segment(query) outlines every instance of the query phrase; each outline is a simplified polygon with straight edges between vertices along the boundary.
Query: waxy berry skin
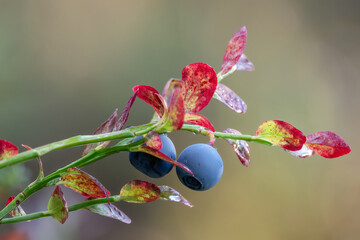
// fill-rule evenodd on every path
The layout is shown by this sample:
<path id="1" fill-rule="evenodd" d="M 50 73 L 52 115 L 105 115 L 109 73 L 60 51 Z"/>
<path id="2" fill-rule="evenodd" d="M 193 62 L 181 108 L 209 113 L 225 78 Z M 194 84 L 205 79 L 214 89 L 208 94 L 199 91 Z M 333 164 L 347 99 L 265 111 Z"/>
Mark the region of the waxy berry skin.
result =
<path id="1" fill-rule="evenodd" d="M 178 167 L 176 169 L 177 174 L 180 181 L 186 186 L 194 190 L 201 191 L 207 190 L 211 188 L 217 184 L 221 178 L 223 173 L 223 162 L 221 158 L 216 149 L 209 145 L 205 144 L 194 144 L 184 149 L 179 155 L 178 162 L 186 165 L 193 172 L 194 176 L 191 176 L 190 174 Z"/>
<path id="2" fill-rule="evenodd" d="M 173 167 L 173 164 L 162 160 L 149 154 L 142 152 L 130 152 L 129 157 L 130 163 L 138 170 L 148 176 L 154 178 L 159 178 L 164 176 L 170 172 Z M 174 144 L 166 134 L 160 135 L 162 143 L 162 147 L 160 151 L 172 159 L 176 161 L 176 150 Z M 136 141 L 142 138 L 140 135 L 133 140 Z"/>

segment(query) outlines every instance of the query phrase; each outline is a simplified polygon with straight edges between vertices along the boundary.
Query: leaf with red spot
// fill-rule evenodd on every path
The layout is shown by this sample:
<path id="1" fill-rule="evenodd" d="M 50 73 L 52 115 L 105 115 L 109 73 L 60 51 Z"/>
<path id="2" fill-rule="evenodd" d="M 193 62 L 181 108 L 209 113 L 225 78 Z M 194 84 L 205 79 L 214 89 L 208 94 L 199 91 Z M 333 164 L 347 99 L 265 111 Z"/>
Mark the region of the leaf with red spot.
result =
<path id="1" fill-rule="evenodd" d="M 228 143 L 232 146 L 237 156 L 240 161 L 244 166 L 248 167 L 250 163 L 250 148 L 247 142 L 243 140 L 226 139 Z M 229 133 L 233 134 L 242 135 L 242 133 L 235 129 L 228 128 L 222 131 L 225 133 Z"/>
<path id="2" fill-rule="evenodd" d="M 193 207 L 192 203 L 190 202 L 186 199 L 178 192 L 174 189 L 168 186 L 162 185 L 164 186 L 159 186 L 160 191 L 161 189 L 160 199 L 163 200 L 176 202 L 184 205 L 189 207 Z"/>
<path id="3" fill-rule="evenodd" d="M 215 130 L 213 126 L 209 120 L 205 117 L 202 115 L 194 113 L 185 113 L 184 120 L 184 122 L 191 124 L 192 124 L 205 127 L 209 129 L 214 132 Z"/>
<path id="4" fill-rule="evenodd" d="M 332 132 L 328 131 L 324 131 L 322 132 L 317 132 L 313 134 L 307 136 L 306 146 L 310 149 L 312 150 L 319 155 L 326 158 L 334 158 L 342 156 L 348 154 L 351 150 L 348 144 L 338 135 Z"/>
<path id="5" fill-rule="evenodd" d="M 247 37 L 247 30 L 245 26 L 244 26 L 238 30 L 233 36 L 230 40 L 225 51 L 221 68 L 221 71 L 222 75 L 223 75 L 229 72 L 238 62 L 244 51 Z"/>
<path id="6" fill-rule="evenodd" d="M 85 172 L 79 169 L 75 168 L 69 168 L 66 173 L 62 173 L 60 180 L 57 184 L 62 184 L 67 187 L 81 194 L 86 197 L 101 198 L 106 197 L 107 199 L 110 194 L 110 193 L 97 179 Z"/>
<path id="7" fill-rule="evenodd" d="M 254 64 L 250 61 L 248 59 L 245 54 L 242 54 L 238 61 L 236 65 L 236 70 L 239 71 L 253 71 L 255 68 Z"/>
<path id="8" fill-rule="evenodd" d="M 173 164 L 173 165 L 181 168 L 185 171 L 192 175 L 193 175 L 192 171 L 185 165 L 174 160 L 169 157 L 165 154 L 161 152 L 158 150 L 151 148 L 147 146 L 138 146 L 131 149 L 131 152 L 144 152 L 156 157 L 160 159 L 170 163 Z"/>
<path id="9" fill-rule="evenodd" d="M 277 120 L 273 120 L 271 121 L 267 121 L 260 125 L 256 132 L 257 138 L 270 142 L 273 145 L 279 146 L 287 150 L 294 151 L 300 150 L 305 142 L 306 142 L 306 138 L 302 132 L 294 127 L 290 124 L 283 121 Z"/>
<path id="10" fill-rule="evenodd" d="M 314 151 L 309 149 L 306 145 L 306 142 L 301 149 L 297 151 L 291 151 L 285 150 L 287 151 L 292 155 L 298 158 L 304 158 L 312 156 L 314 153 Z"/>
<path id="11" fill-rule="evenodd" d="M 133 91 L 138 93 L 137 94 L 137 98 L 138 97 L 147 103 L 152 106 L 159 116 L 162 117 L 167 108 L 165 99 L 160 95 L 156 89 L 150 86 L 144 85 L 138 85 L 133 87 Z"/>
<path id="12" fill-rule="evenodd" d="M 245 113 L 247 109 L 247 106 L 243 100 L 234 92 L 228 87 L 226 85 L 219 83 L 217 86 L 214 96 L 217 99 L 223 103 L 232 110 L 238 113 Z"/>
<path id="13" fill-rule="evenodd" d="M 25 216 L 26 214 L 25 212 L 20 205 L 16 206 L 10 213 L 10 215 L 14 217 Z M 14 200 L 15 198 L 16 197 L 12 196 L 10 197 L 9 197 L 6 203 L 6 206 Z"/>
<path id="14" fill-rule="evenodd" d="M 129 224 L 131 223 L 131 219 L 124 213 L 115 206 L 116 205 L 110 204 L 98 204 L 96 205 L 92 205 L 85 208 L 95 213 L 100 215 L 118 220 L 125 223 Z"/>
<path id="15" fill-rule="evenodd" d="M 212 67 L 206 64 L 202 63 L 194 63 L 185 67 L 182 72 L 182 92 L 184 104 L 185 112 L 192 112 L 197 113 L 207 105 L 210 101 L 216 89 L 217 83 L 217 77 L 215 72 Z"/>
<path id="16" fill-rule="evenodd" d="M 12 156 L 18 154 L 18 147 L 15 146 L 15 145 L 8 141 L 4 140 L 0 140 L 0 161 L 7 158 Z"/>
<path id="17" fill-rule="evenodd" d="M 120 117 L 116 123 L 114 128 L 113 131 L 118 131 L 122 129 L 128 118 L 130 110 L 136 98 L 138 91 L 137 89 L 132 96 L 130 98 L 127 103 L 127 104 L 124 109 L 120 116 Z"/>
<path id="18" fill-rule="evenodd" d="M 116 124 L 117 114 L 118 109 L 115 109 L 115 110 L 108 119 L 104 122 L 94 131 L 93 135 L 99 134 L 112 132 L 115 125 Z M 111 142 L 109 141 L 105 142 L 102 142 L 94 143 L 86 145 L 86 146 L 82 154 L 82 156 L 84 156 L 88 154 L 92 151 L 97 147 L 101 145 L 104 147 L 105 147 Z"/>
<path id="19" fill-rule="evenodd" d="M 184 108 L 184 104 L 180 88 L 177 88 L 173 93 L 168 111 L 167 116 L 167 122 L 165 126 L 162 128 L 168 131 L 180 130 L 183 125 L 184 121 L 184 113 L 185 115 Z"/>
<path id="20" fill-rule="evenodd" d="M 123 201 L 137 203 L 149 203 L 155 201 L 159 198 L 161 194 L 161 190 L 154 184 L 145 181 L 139 180 L 132 180 L 123 186 L 120 192 L 120 196 Z"/>
<path id="21" fill-rule="evenodd" d="M 160 137 L 158 133 L 154 131 L 151 131 L 146 135 L 144 139 L 145 139 L 144 143 L 149 147 L 154 149 L 159 150 L 162 148 L 162 142 Z"/>
<path id="22" fill-rule="evenodd" d="M 58 221 L 62 224 L 64 224 L 68 217 L 68 208 L 67 203 L 65 199 L 62 191 L 60 187 L 58 186 L 57 186 L 49 200 L 48 205 L 48 210 L 50 211 L 51 215 L 54 219 Z"/>

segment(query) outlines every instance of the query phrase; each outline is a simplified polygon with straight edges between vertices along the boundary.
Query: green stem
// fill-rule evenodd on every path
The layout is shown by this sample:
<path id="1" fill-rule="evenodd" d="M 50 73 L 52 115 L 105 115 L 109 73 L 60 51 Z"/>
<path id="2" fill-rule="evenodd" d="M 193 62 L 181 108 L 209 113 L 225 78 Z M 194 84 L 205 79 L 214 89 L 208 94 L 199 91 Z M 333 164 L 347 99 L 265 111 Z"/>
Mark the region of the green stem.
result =
<path id="1" fill-rule="evenodd" d="M 32 183 L 21 193 L 17 195 L 13 201 L 0 211 L 0 219 L 4 218 L 6 215 L 23 202 L 29 197 L 36 192 L 49 185 L 47 184 L 54 179 L 61 177 L 61 173 L 66 172 L 68 168 L 77 167 L 83 167 L 89 164 L 99 160 L 115 153 L 122 151 L 128 151 L 131 146 L 136 143 L 122 146 L 121 145 L 117 145 L 113 147 L 108 148 L 100 149 L 89 154 L 69 164 L 64 167 L 59 169 L 40 180 L 36 180 Z"/>
<path id="2" fill-rule="evenodd" d="M 22 222 L 36 219 L 51 216 L 51 211 L 41 211 L 43 212 L 38 212 L 17 217 L 1 219 L 0 224 L 4 224 Z M 94 205 L 107 203 L 108 202 L 107 198 L 97 198 L 99 199 L 94 199 L 82 202 L 82 203 L 75 204 L 68 207 L 68 211 L 70 212 L 85 208 Z M 116 202 L 124 200 L 118 195 L 114 196 L 110 196 L 109 199 L 110 202 Z"/>
<path id="3" fill-rule="evenodd" d="M 217 138 L 231 139 L 236 140 L 242 140 L 251 142 L 255 142 L 270 146 L 272 146 L 272 143 L 264 139 L 260 138 L 256 137 L 258 136 L 247 135 L 243 135 L 228 133 L 218 132 L 214 132 L 214 136 Z M 197 134 L 201 134 L 205 136 L 207 136 L 207 134 L 203 127 L 198 126 L 189 124 L 183 124 L 182 129 L 180 130 L 184 130 L 192 132 Z"/>
<path id="4" fill-rule="evenodd" d="M 143 125 L 137 127 L 129 128 L 120 131 L 101 134 L 95 135 L 82 135 L 76 136 L 49 144 L 36 148 L 23 152 L 8 158 L 0 161 L 0 169 L 19 163 L 41 156 L 53 151 L 87 144 L 106 141 L 119 139 L 132 137 L 145 134 L 152 130 L 156 127 L 156 123 L 151 123 Z"/>

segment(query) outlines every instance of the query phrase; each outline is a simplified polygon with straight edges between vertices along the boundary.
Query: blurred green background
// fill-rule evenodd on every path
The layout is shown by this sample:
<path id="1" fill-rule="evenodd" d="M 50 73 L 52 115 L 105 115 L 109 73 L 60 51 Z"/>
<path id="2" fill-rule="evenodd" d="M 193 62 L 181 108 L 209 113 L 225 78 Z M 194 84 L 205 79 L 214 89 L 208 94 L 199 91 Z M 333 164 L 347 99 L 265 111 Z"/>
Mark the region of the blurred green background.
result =
<path id="1" fill-rule="evenodd" d="M 218 130 L 230 127 L 252 135 L 258 126 L 266 120 L 278 119 L 289 122 L 307 134 L 327 130 L 339 133 L 354 150 L 347 156 L 331 160 L 315 156 L 305 159 L 296 159 L 280 149 L 251 143 L 251 163 L 249 168 L 243 167 L 226 141 L 218 140 L 215 144 L 224 161 L 224 176 L 217 186 L 207 192 L 196 192 L 189 190 L 180 183 L 174 171 L 162 179 L 150 179 L 132 168 L 125 153 L 107 158 L 83 169 L 98 178 L 112 193 L 117 193 L 123 184 L 132 179 L 141 179 L 174 187 L 196 206 L 191 209 L 178 204 L 161 201 L 145 205 L 120 203 L 116 205 L 134 221 L 129 225 L 82 210 L 71 214 L 64 226 L 50 218 L 0 227 L 0 234 L 16 228 L 28 235 L 30 240 L 61 239 L 242 239 L 360 239 L 360 210 L 359 137 L 360 69 L 360 1 L 323 0 L 313 1 L 268 0 L 200 1 L 68 1 L 11 1 L 1 0 L 0 5 L 0 138 L 8 140 L 19 146 L 25 144 L 34 147 L 79 134 L 89 134 L 117 108 L 122 109 L 132 93 L 131 88 L 139 84 L 151 85 L 160 90 L 170 77 L 180 78 L 182 67 L 194 62 L 206 62 L 219 72 L 226 44 L 235 31 L 245 24 L 248 30 L 248 40 L 245 52 L 257 69 L 253 72 L 237 72 L 223 81 L 242 97 L 249 107 L 245 115 L 237 115 L 217 101 L 213 101 L 201 112 L 209 118 Z M 47 174 L 80 156 L 82 147 L 45 155 L 42 160 Z M 5 203 L 9 194 L 14 195 L 37 176 L 37 164 L 34 160 L 22 165 L 30 169 L 28 181 L 20 168 L 18 187 L 3 188 L 0 192 L 1 202 Z M 152 109 L 140 100 L 133 105 L 127 125 L 135 125 L 148 122 L 152 115 Z M 45 210 L 53 187 L 37 193 L 22 205 L 26 212 Z M 179 154 L 188 145 L 199 142 L 208 142 L 208 138 L 185 132 L 170 133 Z M 63 190 L 69 204 L 83 201 L 82 197 L 69 190 Z"/>

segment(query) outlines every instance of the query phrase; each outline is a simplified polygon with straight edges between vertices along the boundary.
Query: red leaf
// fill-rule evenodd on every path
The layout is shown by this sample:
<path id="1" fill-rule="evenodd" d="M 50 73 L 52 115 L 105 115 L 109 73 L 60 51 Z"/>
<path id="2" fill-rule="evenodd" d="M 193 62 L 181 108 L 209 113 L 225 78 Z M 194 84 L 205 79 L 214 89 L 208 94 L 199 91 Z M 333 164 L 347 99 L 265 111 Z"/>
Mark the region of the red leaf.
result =
<path id="1" fill-rule="evenodd" d="M 110 194 L 110 192 L 95 178 L 83 171 L 79 169 L 75 168 L 70 168 L 66 171 L 68 172 L 63 173 L 58 184 L 62 184 L 67 187 L 81 194 L 86 197 L 101 198 L 106 197 L 107 199 Z"/>
<path id="2" fill-rule="evenodd" d="M 169 131 L 178 130 L 180 130 L 184 122 L 184 114 L 185 116 L 184 108 L 184 104 L 180 87 L 173 92 L 173 93 L 168 111 L 168 117 L 167 126 L 163 127 Z"/>
<path id="3" fill-rule="evenodd" d="M 156 185 L 145 181 L 139 180 L 132 180 L 123 186 L 120 192 L 120 196 L 124 201 L 136 203 L 149 203 L 157 200 L 160 196 L 161 191 L 160 190 Z"/>
<path id="4" fill-rule="evenodd" d="M 237 64 L 245 48 L 246 41 L 247 35 L 247 30 L 245 26 L 244 26 L 238 30 L 233 36 L 230 40 L 225 51 L 222 64 L 221 69 L 222 74 L 225 74 L 231 70 L 233 66 Z"/>
<path id="5" fill-rule="evenodd" d="M 130 224 L 131 223 L 131 219 L 124 213 L 115 206 L 116 205 L 110 204 L 97 204 L 99 205 L 94 205 L 86 207 L 89 210 L 100 215 L 115 219 L 125 223 Z"/>
<path id="6" fill-rule="evenodd" d="M 133 149 L 132 148 L 132 152 L 137 152 L 139 151 L 147 153 L 160 159 L 168 162 L 176 166 L 181 168 L 185 171 L 192 175 L 193 175 L 192 171 L 185 165 L 174 160 L 169 157 L 161 152 L 155 149 L 151 148 L 147 146 L 140 146 Z"/>
<path id="7" fill-rule="evenodd" d="M 192 124 L 205 127 L 209 129 L 214 132 L 215 130 L 213 126 L 209 120 L 205 117 L 202 115 L 194 113 L 185 113 L 184 120 L 184 122 L 191 124 Z"/>
<path id="8" fill-rule="evenodd" d="M 184 205 L 189 207 L 193 207 L 193 205 L 178 192 L 174 189 L 168 186 L 164 186 L 159 186 L 160 191 L 161 189 L 161 194 L 160 199 L 170 201 L 177 202 Z"/>
<path id="9" fill-rule="evenodd" d="M 212 67 L 206 64 L 202 63 L 194 63 L 185 67 L 182 72 L 182 92 L 184 104 L 185 112 L 192 112 L 197 113 L 207 105 L 210 101 L 216 89 L 217 83 L 217 77 L 215 72 Z"/>
<path id="10" fill-rule="evenodd" d="M 154 131 L 150 131 L 145 137 L 145 142 L 146 146 L 147 146 L 154 149 L 159 150 L 162 148 L 162 144 L 161 139 L 158 133 Z"/>
<path id="11" fill-rule="evenodd" d="M 253 71 L 255 68 L 254 64 L 250 61 L 248 59 L 245 54 L 242 54 L 238 61 L 236 65 L 237 66 L 236 70 L 239 71 Z"/>
<path id="12" fill-rule="evenodd" d="M 161 118 L 164 113 L 167 106 L 163 104 L 166 103 L 166 102 L 158 92 L 157 90 L 150 86 L 142 85 L 138 85 L 133 87 L 133 91 L 138 93 L 137 94 L 137 98 L 138 97 L 153 107 L 154 109 Z"/>
<path id="13" fill-rule="evenodd" d="M 112 132 L 115 125 L 116 124 L 117 114 L 118 109 L 115 109 L 115 110 L 107 120 L 100 125 L 93 133 L 93 135 L 99 134 Z M 86 146 L 82 154 L 83 157 L 92 151 L 97 147 L 101 145 L 102 145 L 105 147 L 111 142 L 109 141 L 105 142 L 94 143 L 86 145 Z"/>
<path id="14" fill-rule="evenodd" d="M 8 141 L 4 140 L 0 140 L 0 161 L 7 158 L 12 156 L 18 154 L 18 147 L 15 146 L 15 145 Z"/>
<path id="15" fill-rule="evenodd" d="M 238 113 L 245 113 L 247 109 L 247 106 L 243 100 L 235 93 L 228 87 L 226 85 L 219 83 L 217 87 L 215 92 L 214 97 L 223 103 L 232 110 Z"/>
<path id="16" fill-rule="evenodd" d="M 232 146 L 237 156 L 240 161 L 244 166 L 248 167 L 250 163 L 250 148 L 247 142 L 243 140 L 240 140 L 226 139 L 228 143 Z M 225 133 L 229 133 L 241 135 L 242 133 L 237 130 L 229 128 L 226 129 L 222 131 Z"/>
<path id="17" fill-rule="evenodd" d="M 334 158 L 342 156 L 348 154 L 351 150 L 348 144 L 338 135 L 332 132 L 328 131 L 324 131 L 322 132 L 317 132 L 313 134 L 307 136 L 306 146 L 310 149 L 314 151 L 319 155 L 326 158 Z"/>
<path id="18" fill-rule="evenodd" d="M 57 186 L 49 200 L 48 205 L 48 209 L 51 213 L 51 215 L 54 219 L 58 221 L 62 224 L 64 224 L 68 217 L 68 208 L 67 203 L 62 192 L 60 187 L 58 186 Z"/>
<path id="19" fill-rule="evenodd" d="M 294 151 L 300 150 L 305 142 L 306 138 L 302 132 L 294 127 L 290 124 L 283 121 L 277 120 L 273 120 L 271 121 L 267 121 L 260 125 L 256 132 L 257 137 L 265 140 L 273 144 L 281 147 L 287 150 Z"/>
<path id="20" fill-rule="evenodd" d="M 128 118 L 130 110 L 136 98 L 138 91 L 137 89 L 132 96 L 131 96 L 120 117 L 116 123 L 114 128 L 113 131 L 117 131 L 121 130 L 124 125 L 126 122 Z"/>

